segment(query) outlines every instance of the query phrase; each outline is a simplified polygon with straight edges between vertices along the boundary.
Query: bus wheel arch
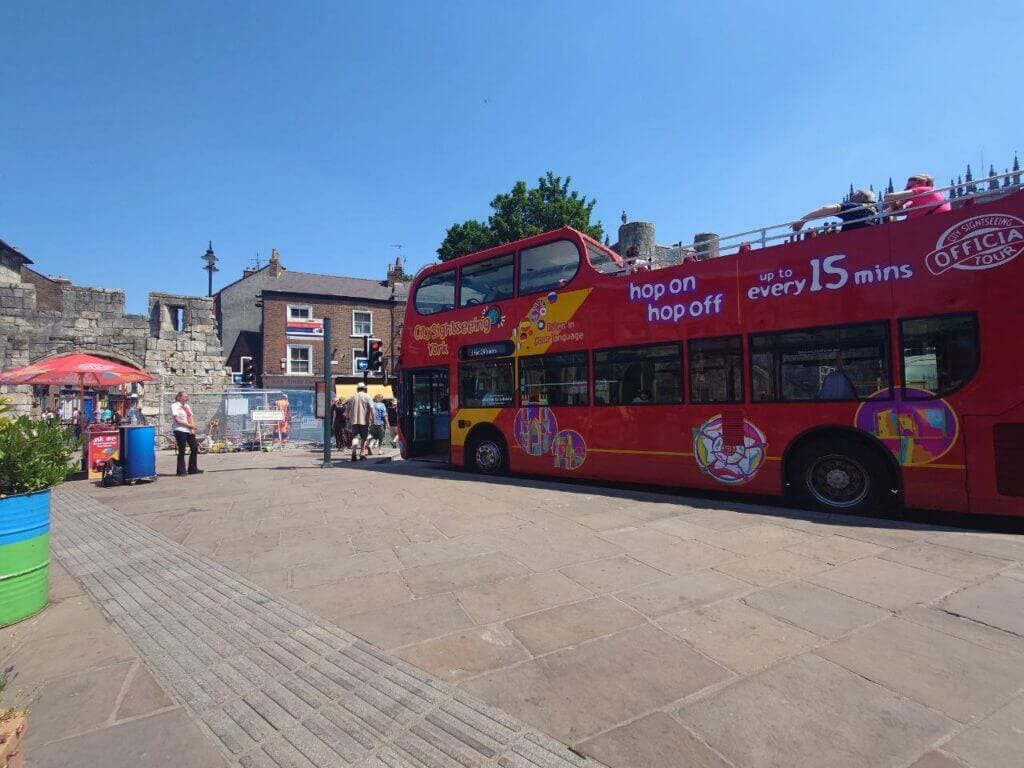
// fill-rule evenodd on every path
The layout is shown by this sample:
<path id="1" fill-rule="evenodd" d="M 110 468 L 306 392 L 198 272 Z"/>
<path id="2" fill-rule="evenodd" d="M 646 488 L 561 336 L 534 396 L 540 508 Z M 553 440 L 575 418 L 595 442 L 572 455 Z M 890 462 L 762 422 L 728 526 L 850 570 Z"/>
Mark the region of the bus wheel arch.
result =
<path id="1" fill-rule="evenodd" d="M 803 508 L 854 514 L 869 514 L 873 511 L 883 512 L 898 504 L 902 491 L 902 477 L 899 465 L 892 453 L 875 437 L 855 428 L 839 425 L 826 425 L 812 428 L 794 438 L 787 447 L 782 458 L 782 475 L 786 496 Z"/>
<path id="2" fill-rule="evenodd" d="M 474 426 L 468 434 L 465 442 L 464 461 L 466 469 L 480 474 L 495 475 L 507 474 L 509 467 L 509 450 L 507 442 L 499 429 L 489 422 Z"/>

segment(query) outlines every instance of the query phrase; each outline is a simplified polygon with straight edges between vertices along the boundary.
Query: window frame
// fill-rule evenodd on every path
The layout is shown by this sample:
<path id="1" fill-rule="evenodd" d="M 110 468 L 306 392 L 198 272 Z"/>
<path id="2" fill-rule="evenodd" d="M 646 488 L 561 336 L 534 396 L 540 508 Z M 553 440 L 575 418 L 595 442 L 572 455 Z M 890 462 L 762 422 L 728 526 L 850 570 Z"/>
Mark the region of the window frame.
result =
<path id="1" fill-rule="evenodd" d="M 750 404 L 802 404 L 863 403 L 869 401 L 885 402 L 894 400 L 892 356 L 892 333 L 891 322 L 888 318 L 882 320 L 866 321 L 793 328 L 782 330 L 757 332 L 747 334 L 747 355 L 746 360 L 750 370 L 748 396 Z M 753 340 L 755 336 L 776 336 L 788 333 L 813 332 L 828 329 L 840 329 L 864 327 L 882 326 L 884 330 L 884 338 L 880 344 L 886 357 L 888 379 L 887 386 L 888 393 L 885 397 L 877 393 L 852 399 L 824 399 L 820 398 L 798 399 L 786 399 L 778 397 L 774 399 L 755 400 L 753 389 L 754 382 L 753 369 L 753 361 L 754 349 Z"/>
<path id="2" fill-rule="evenodd" d="M 577 278 L 580 274 L 583 260 L 588 257 L 581 253 L 579 243 L 569 238 L 562 237 L 545 242 L 517 249 L 515 263 L 515 296 L 528 296 L 561 291 L 567 289 Z M 560 242 L 566 242 L 572 245 L 577 255 L 577 263 L 575 272 L 563 285 L 555 287 L 546 287 L 538 290 L 522 291 L 523 259 L 523 252 L 552 245 Z"/>
<path id="3" fill-rule="evenodd" d="M 315 368 L 314 349 L 313 345 L 307 344 L 286 344 L 286 374 L 298 376 L 315 376 Z M 292 358 L 291 353 L 293 349 L 307 349 L 309 352 L 309 370 L 304 372 L 292 371 Z"/>
<path id="4" fill-rule="evenodd" d="M 955 394 L 972 382 L 982 368 L 982 353 L 979 313 L 973 310 L 962 312 L 948 312 L 936 314 L 898 317 L 895 321 L 897 327 L 898 345 L 898 352 L 900 367 L 900 383 L 899 387 L 901 400 L 912 402 L 926 402 L 942 399 Z M 907 387 L 906 378 L 904 346 L 904 323 L 908 321 L 921 320 L 930 320 L 961 316 L 969 316 L 973 319 L 974 333 L 974 347 L 977 351 L 975 367 L 970 376 L 963 381 L 959 386 L 943 394 L 935 394 L 927 398 L 907 397 L 906 391 Z"/>
<path id="5" fill-rule="evenodd" d="M 688 385 L 684 371 L 688 373 L 686 369 L 683 340 L 619 346 L 596 349 L 591 350 L 590 358 L 591 400 L 594 407 L 673 406 L 684 405 L 687 401 Z M 597 386 L 596 369 L 597 364 L 596 357 L 598 353 L 638 349 L 646 349 L 652 347 L 668 347 L 675 346 L 678 352 L 680 396 L 679 400 L 674 402 L 610 403 L 598 403 L 596 399 L 596 390 Z"/>
<path id="6" fill-rule="evenodd" d="M 752 391 L 748 393 L 747 382 L 747 374 L 744 353 L 744 344 L 749 350 L 750 346 L 744 334 L 726 334 L 717 336 L 699 337 L 692 337 L 687 339 L 684 359 L 684 364 L 686 371 L 686 385 L 687 403 L 693 405 L 734 405 L 754 402 L 751 397 Z M 740 380 L 738 389 L 739 399 L 696 401 L 692 400 L 694 389 L 691 378 L 692 355 L 691 346 L 693 342 L 717 341 L 725 339 L 739 339 Z"/>
<path id="7" fill-rule="evenodd" d="M 314 314 L 313 305 L 308 304 L 286 303 L 286 321 L 297 320 L 305 320 L 310 321 L 314 319 Z M 308 315 L 303 317 L 295 317 L 291 314 L 293 309 L 303 309 L 308 311 Z"/>
<path id="8" fill-rule="evenodd" d="M 587 403 L 570 404 L 545 404 L 540 407 L 559 408 L 586 408 L 591 407 L 593 400 L 593 386 L 591 356 L 587 350 L 571 350 L 567 351 L 520 356 L 516 358 L 515 372 L 516 398 L 517 405 L 537 405 L 523 397 L 522 377 L 523 361 L 538 358 L 555 357 L 563 355 L 582 355 L 583 363 L 586 367 L 585 378 Z"/>
<path id="9" fill-rule="evenodd" d="M 373 321 L 374 319 L 372 310 L 352 309 L 351 312 L 351 316 L 352 330 L 351 337 L 360 338 L 367 336 L 373 339 Z M 370 329 L 367 334 L 357 333 L 356 328 L 356 313 L 369 315 L 370 321 Z"/>
<path id="10" fill-rule="evenodd" d="M 426 275 L 420 279 L 412 293 L 412 305 L 417 314 L 422 317 L 430 317 L 447 312 L 455 311 L 459 306 L 459 285 L 461 277 L 459 266 L 452 266 L 452 267 L 436 271 Z M 431 312 L 424 313 L 420 308 L 418 304 L 418 294 L 426 281 L 446 274 L 451 273 L 454 277 L 454 291 L 452 307 Z"/>
<path id="11" fill-rule="evenodd" d="M 515 408 L 519 407 L 518 368 L 516 358 L 511 356 L 493 356 L 466 360 L 458 360 L 456 364 L 456 378 L 458 385 L 458 408 Z M 511 369 L 512 399 L 508 405 L 488 405 L 472 406 L 464 404 L 462 382 L 463 367 L 486 365 L 496 363 L 508 363 Z"/>
<path id="12" fill-rule="evenodd" d="M 483 306 L 487 304 L 512 300 L 516 298 L 518 286 L 518 252 L 513 250 L 464 264 L 459 265 L 458 269 L 456 297 L 456 309 L 464 309 L 471 306 Z M 476 304 L 463 304 L 462 287 L 465 269 L 491 262 L 504 258 L 511 258 L 512 270 L 512 292 L 510 296 L 484 303 L 480 302 Z"/>

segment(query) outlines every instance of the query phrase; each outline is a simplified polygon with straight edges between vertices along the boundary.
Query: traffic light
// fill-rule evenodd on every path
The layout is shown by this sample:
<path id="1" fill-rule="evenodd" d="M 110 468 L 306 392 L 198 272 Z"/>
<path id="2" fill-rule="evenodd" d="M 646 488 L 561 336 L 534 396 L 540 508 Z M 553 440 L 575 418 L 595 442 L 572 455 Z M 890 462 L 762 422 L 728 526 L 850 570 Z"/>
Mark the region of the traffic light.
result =
<path id="1" fill-rule="evenodd" d="M 383 363 L 383 342 L 378 339 L 370 339 L 368 346 L 368 369 L 371 371 L 381 371 Z"/>
<path id="2" fill-rule="evenodd" d="M 250 386 L 255 383 L 255 369 L 251 358 L 243 361 L 241 380 L 242 385 Z"/>

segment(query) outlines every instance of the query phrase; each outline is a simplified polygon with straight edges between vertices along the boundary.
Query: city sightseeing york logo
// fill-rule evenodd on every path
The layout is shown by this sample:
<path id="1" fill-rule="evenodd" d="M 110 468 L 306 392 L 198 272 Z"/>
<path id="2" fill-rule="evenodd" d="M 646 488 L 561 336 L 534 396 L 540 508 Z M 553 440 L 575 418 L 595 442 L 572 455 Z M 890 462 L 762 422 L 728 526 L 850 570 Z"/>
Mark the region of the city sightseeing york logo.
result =
<path id="1" fill-rule="evenodd" d="M 926 256 L 925 262 L 932 275 L 939 275 L 951 269 L 968 270 L 984 270 L 1004 265 L 1024 252 L 1024 221 L 1014 216 L 1005 214 L 992 214 L 970 218 L 959 223 L 945 232 L 939 239 L 934 250 Z"/>

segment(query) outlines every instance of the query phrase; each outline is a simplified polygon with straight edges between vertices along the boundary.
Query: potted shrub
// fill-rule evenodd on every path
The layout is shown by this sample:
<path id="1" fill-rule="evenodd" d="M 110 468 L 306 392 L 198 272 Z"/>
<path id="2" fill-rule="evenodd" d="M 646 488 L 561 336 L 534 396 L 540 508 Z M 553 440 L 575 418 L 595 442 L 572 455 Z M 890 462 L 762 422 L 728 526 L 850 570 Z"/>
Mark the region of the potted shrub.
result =
<path id="1" fill-rule="evenodd" d="M 11 418 L 5 415 L 10 410 L 7 401 L 0 397 L 0 628 L 39 612 L 48 602 L 50 548 L 50 489 L 66 479 L 73 470 L 72 458 L 78 447 L 72 432 L 55 421 L 37 421 L 26 416 Z"/>

